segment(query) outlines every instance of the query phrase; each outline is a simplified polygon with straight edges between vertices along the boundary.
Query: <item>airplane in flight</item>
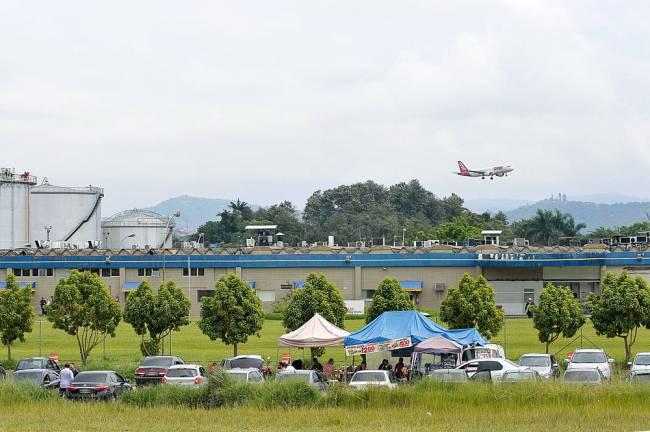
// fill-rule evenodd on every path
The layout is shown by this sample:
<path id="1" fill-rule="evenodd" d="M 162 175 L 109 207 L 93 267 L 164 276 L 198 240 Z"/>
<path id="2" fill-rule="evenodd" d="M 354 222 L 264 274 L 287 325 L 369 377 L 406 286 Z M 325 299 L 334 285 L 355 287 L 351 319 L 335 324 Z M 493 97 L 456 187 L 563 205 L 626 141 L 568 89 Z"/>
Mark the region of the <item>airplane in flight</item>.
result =
<path id="1" fill-rule="evenodd" d="M 472 177 L 480 177 L 484 179 L 489 176 L 492 181 L 495 176 L 500 177 L 507 176 L 510 171 L 511 173 L 514 169 L 510 166 L 497 166 L 490 168 L 476 170 L 472 170 L 468 169 L 462 161 L 458 161 L 459 172 L 453 172 L 459 176 Z"/>

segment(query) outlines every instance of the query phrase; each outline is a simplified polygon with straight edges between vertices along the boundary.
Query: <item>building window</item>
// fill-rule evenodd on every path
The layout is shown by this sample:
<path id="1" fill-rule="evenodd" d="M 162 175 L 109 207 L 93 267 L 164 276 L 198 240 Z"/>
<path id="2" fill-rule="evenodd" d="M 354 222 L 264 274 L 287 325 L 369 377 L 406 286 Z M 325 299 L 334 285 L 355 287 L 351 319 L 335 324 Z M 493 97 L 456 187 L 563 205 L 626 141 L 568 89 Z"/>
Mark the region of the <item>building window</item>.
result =
<path id="1" fill-rule="evenodd" d="M 292 290 L 293 288 L 293 284 L 281 284 L 280 287 L 283 290 Z"/>
<path id="2" fill-rule="evenodd" d="M 43 277 L 47 276 L 49 277 L 53 276 L 53 270 L 52 268 L 48 268 L 46 269 L 38 269 L 38 276 Z"/>
<path id="3" fill-rule="evenodd" d="M 524 302 L 528 301 L 529 298 L 533 300 L 534 302 L 535 298 L 535 292 L 534 288 L 524 288 L 523 295 L 524 293 Z"/>
<path id="4" fill-rule="evenodd" d="M 101 276 L 104 277 L 110 277 L 110 269 L 104 268 L 102 269 L 101 270 Z"/>
<path id="5" fill-rule="evenodd" d="M 119 268 L 105 268 L 101 269 L 101 275 L 102 277 L 106 277 L 119 276 L 120 274 Z"/>
<path id="6" fill-rule="evenodd" d="M 186 268 L 183 268 L 183 276 L 188 276 L 188 274 L 192 274 L 190 275 L 193 276 L 204 276 L 205 274 L 205 269 L 203 268 L 193 268 L 189 269 L 189 273 L 188 273 L 188 268 L 184 267 Z"/>
<path id="7" fill-rule="evenodd" d="M 367 300 L 370 299 L 370 300 L 373 299 L 375 292 L 374 288 L 373 290 L 363 290 L 363 298 Z"/>
<path id="8" fill-rule="evenodd" d="M 117 277 L 120 276 L 120 269 L 118 268 L 112 268 L 111 271 L 111 276 Z"/>
<path id="9" fill-rule="evenodd" d="M 139 269 L 138 270 L 138 276 L 141 277 L 160 277 L 160 269 L 156 268 L 150 269 L 152 268 L 141 268 Z"/>
<path id="10" fill-rule="evenodd" d="M 215 291 L 213 290 L 197 290 L 197 302 L 200 302 L 203 297 L 209 297 L 213 296 Z"/>

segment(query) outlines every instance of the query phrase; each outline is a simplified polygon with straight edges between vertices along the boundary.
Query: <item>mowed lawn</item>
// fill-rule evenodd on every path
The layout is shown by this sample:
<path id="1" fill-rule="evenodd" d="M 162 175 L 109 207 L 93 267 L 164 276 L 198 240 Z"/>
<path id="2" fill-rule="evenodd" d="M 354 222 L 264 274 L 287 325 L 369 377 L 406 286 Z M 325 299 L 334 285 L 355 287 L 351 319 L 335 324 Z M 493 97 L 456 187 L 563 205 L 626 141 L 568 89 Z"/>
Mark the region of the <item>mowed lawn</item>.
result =
<path id="1" fill-rule="evenodd" d="M 14 360 L 27 356 L 48 355 L 55 352 L 62 361 L 80 361 L 76 339 L 60 330 L 53 329 L 49 322 L 45 321 L 40 326 L 38 321 L 24 343 L 16 343 L 12 349 Z M 106 339 L 106 360 L 103 360 L 103 344 L 98 345 L 91 354 L 89 367 L 109 367 L 126 372 L 135 368 L 142 357 L 138 347 L 140 339 L 133 331 L 130 325 L 121 322 L 115 337 Z M 197 362 L 206 365 L 232 355 L 233 348 L 218 341 L 211 341 L 207 336 L 203 335 L 196 324 L 197 318 L 193 318 L 191 324 L 174 334 L 172 340 L 172 353 L 181 356 L 188 362 Z M 491 341 L 505 345 L 507 357 L 516 361 L 523 353 L 534 352 L 544 352 L 544 345 L 538 341 L 537 332 L 532 326 L 532 319 L 507 319 L 505 329 Z M 277 339 L 284 332 L 281 321 L 273 320 L 266 320 L 260 337 L 252 336 L 247 343 L 239 346 L 239 354 L 257 354 L 271 358 L 272 365 L 278 362 L 278 355 L 289 351 L 294 358 L 301 358 L 304 354 L 298 349 L 277 348 Z M 588 320 L 583 329 L 583 347 L 588 348 L 592 347 L 587 338 L 607 351 L 610 356 L 614 357 L 619 365 L 624 364 L 624 350 L 621 338 L 608 338 L 596 336 Z M 641 329 L 632 351 L 650 351 L 650 330 Z M 334 357 L 337 366 L 342 366 L 344 358 L 343 348 L 329 348 L 323 357 Z M 364 326 L 364 320 L 347 320 L 345 326 L 348 331 L 355 331 Z M 554 353 L 570 342 L 570 339 L 560 339 L 552 345 L 550 351 Z M 568 352 L 580 347 L 579 339 L 558 354 L 559 358 L 565 357 Z M 6 359 L 6 350 L 0 353 L 0 363 Z M 166 340 L 166 352 L 169 353 L 169 340 Z M 40 342 L 41 326 L 42 328 L 42 349 Z M 309 352 L 305 349 L 304 357 L 309 357 Z"/>

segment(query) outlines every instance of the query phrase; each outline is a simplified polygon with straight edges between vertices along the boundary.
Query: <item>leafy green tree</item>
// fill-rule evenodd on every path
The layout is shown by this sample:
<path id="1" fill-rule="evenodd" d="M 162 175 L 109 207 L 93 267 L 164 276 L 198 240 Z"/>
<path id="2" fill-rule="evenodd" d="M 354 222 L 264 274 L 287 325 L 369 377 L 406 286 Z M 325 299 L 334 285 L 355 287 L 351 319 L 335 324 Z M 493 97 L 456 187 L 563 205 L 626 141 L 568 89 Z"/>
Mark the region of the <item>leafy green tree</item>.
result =
<path id="1" fill-rule="evenodd" d="M 121 319 L 121 313 L 119 304 L 110 294 L 107 288 L 98 275 L 88 272 L 80 272 L 74 269 L 68 277 L 60 279 L 55 288 L 52 302 L 47 311 L 47 319 L 53 323 L 53 327 L 64 331 L 71 335 L 76 337 L 82 363 L 86 365 L 90 353 L 102 340 L 106 335 L 115 336 L 115 330 Z"/>
<path id="2" fill-rule="evenodd" d="M 189 324 L 189 315 L 191 307 L 191 302 L 181 288 L 176 286 L 175 281 L 167 281 L 162 283 L 154 299 L 151 318 L 147 325 L 150 337 L 152 341 L 160 341 L 170 335 L 172 331 L 178 332 L 181 327 Z M 161 351 L 164 355 L 164 343 Z"/>
<path id="3" fill-rule="evenodd" d="M 586 306 L 591 315 L 591 320 L 598 335 L 603 335 L 609 338 L 618 337 L 622 339 L 624 343 L 626 356 L 626 363 L 630 361 L 632 347 L 636 340 L 638 329 L 641 325 L 650 328 L 650 289 L 646 281 L 640 277 L 634 278 L 624 271 L 618 276 L 612 273 L 607 273 L 601 282 L 601 294 L 598 298 L 593 292 L 589 295 Z"/>
<path id="4" fill-rule="evenodd" d="M 147 280 L 143 280 L 136 290 L 130 293 L 125 304 L 124 317 L 125 322 L 131 324 L 137 334 L 141 336 L 141 350 L 144 355 L 156 355 L 165 350 L 161 341 L 173 331 L 177 331 L 183 326 L 189 324 L 189 315 L 191 303 L 181 288 L 177 287 L 172 280 L 162 284 L 158 292 L 154 293 L 150 284 Z M 145 334 L 149 334 L 149 340 L 144 339 Z"/>
<path id="5" fill-rule="evenodd" d="M 317 313 L 333 324 L 341 328 L 344 328 L 344 321 L 347 310 L 343 297 L 337 287 L 323 274 L 317 274 L 311 273 L 306 277 L 304 288 L 296 289 L 284 313 L 283 324 L 288 331 L 292 331 L 300 327 Z M 312 348 L 312 356 L 322 355 L 322 348 Z"/>
<path id="6" fill-rule="evenodd" d="M 264 318 L 261 302 L 249 285 L 237 275 L 232 273 L 220 278 L 216 283 L 214 296 L 205 297 L 201 298 L 201 318 L 198 325 L 202 332 L 212 340 L 221 339 L 226 345 L 233 345 L 233 354 L 237 355 L 238 344 L 247 342 L 249 336 L 254 335 L 260 336 Z"/>
<path id="7" fill-rule="evenodd" d="M 451 241 L 464 242 L 468 239 L 474 238 L 475 239 L 481 237 L 481 227 L 470 225 L 469 221 L 464 217 L 460 216 L 455 218 L 451 222 L 444 223 L 435 228 L 434 233 L 435 238 L 442 241 Z"/>
<path id="8" fill-rule="evenodd" d="M 34 313 L 31 303 L 32 298 L 31 287 L 19 288 L 19 283 L 13 274 L 8 274 L 6 281 L 6 288 L 0 291 L 0 338 L 3 344 L 7 347 L 8 359 L 12 360 L 11 347 L 16 340 L 23 342 L 25 341 L 25 333 L 31 333 L 34 319 Z"/>
<path id="9" fill-rule="evenodd" d="M 572 337 L 585 322 L 585 318 L 579 301 L 573 295 L 572 291 L 568 288 L 549 284 L 542 290 L 537 304 L 531 307 L 533 314 L 533 325 L 538 331 L 538 337 L 540 341 L 545 344 L 546 353 L 548 353 L 549 345 L 557 340 L 560 335 L 566 338 Z"/>
<path id="10" fill-rule="evenodd" d="M 386 311 L 396 311 L 413 310 L 415 307 L 408 295 L 402 288 L 397 278 L 387 277 L 380 283 L 375 292 L 371 303 L 366 312 L 366 323 L 369 323 Z"/>
<path id="11" fill-rule="evenodd" d="M 247 221 L 252 219 L 253 212 L 249 204 L 244 201 L 240 201 L 240 198 L 235 201 L 229 203 L 229 206 L 232 210 L 233 214 L 239 216 L 242 220 Z"/>
<path id="12" fill-rule="evenodd" d="M 441 319 L 453 329 L 475 327 L 482 335 L 488 339 L 498 334 L 504 324 L 504 311 L 496 308 L 494 290 L 483 276 L 479 276 L 475 279 L 466 273 L 460 281 L 458 287 L 450 289 L 447 296 L 441 305 L 440 314 Z"/>

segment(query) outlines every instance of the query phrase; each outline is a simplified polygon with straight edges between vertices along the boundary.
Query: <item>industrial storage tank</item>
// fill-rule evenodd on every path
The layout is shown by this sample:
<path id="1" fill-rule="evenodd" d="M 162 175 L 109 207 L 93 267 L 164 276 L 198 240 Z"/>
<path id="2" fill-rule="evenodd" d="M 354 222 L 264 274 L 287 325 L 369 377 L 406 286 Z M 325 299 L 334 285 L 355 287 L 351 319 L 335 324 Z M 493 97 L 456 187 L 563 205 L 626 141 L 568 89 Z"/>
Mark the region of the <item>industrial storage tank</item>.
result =
<path id="1" fill-rule="evenodd" d="M 173 218 L 163 216 L 153 211 L 138 209 L 134 209 L 118 213 L 105 220 L 102 224 L 102 232 L 104 243 L 109 249 L 134 248 L 172 248 L 172 234 L 174 226 Z"/>
<path id="2" fill-rule="evenodd" d="M 90 186 L 86 187 L 63 187 L 50 184 L 45 178 L 41 185 L 32 187 L 30 194 L 30 234 L 33 245 L 37 246 L 49 240 L 50 247 L 74 247 L 83 248 L 100 246 L 101 237 L 101 201 L 104 195 L 102 188 Z"/>
<path id="3" fill-rule="evenodd" d="M 30 242 L 29 222 L 30 202 L 30 190 L 36 183 L 36 177 L 27 172 L 16 174 L 14 168 L 0 168 L 0 249 L 4 249 L 25 248 Z"/>

